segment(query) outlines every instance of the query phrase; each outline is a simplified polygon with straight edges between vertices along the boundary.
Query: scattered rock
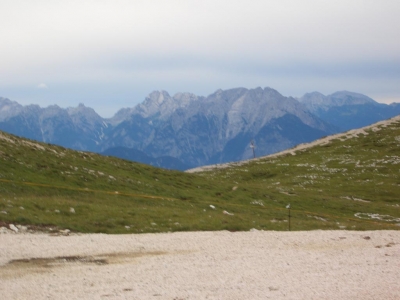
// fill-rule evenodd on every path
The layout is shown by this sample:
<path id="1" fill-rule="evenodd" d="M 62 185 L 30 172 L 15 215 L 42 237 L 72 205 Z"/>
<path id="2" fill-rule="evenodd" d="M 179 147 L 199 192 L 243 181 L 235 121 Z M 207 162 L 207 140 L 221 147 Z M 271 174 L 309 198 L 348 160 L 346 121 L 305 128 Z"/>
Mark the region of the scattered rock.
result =
<path id="1" fill-rule="evenodd" d="M 28 227 L 21 225 L 16 225 L 17 228 L 21 231 L 27 231 L 28 229 Z"/>
<path id="2" fill-rule="evenodd" d="M 375 213 L 364 213 L 358 212 L 360 213 L 355 213 L 354 216 L 361 219 L 375 219 L 388 222 L 396 222 L 400 221 L 400 218 L 398 218 L 388 215 L 382 215 Z"/>
<path id="3" fill-rule="evenodd" d="M 0 234 L 4 234 L 9 233 L 9 230 L 5 227 L 0 227 Z"/>
<path id="4" fill-rule="evenodd" d="M 209 205 L 210 208 L 215 209 L 215 206 L 211 205 Z"/>
<path id="5" fill-rule="evenodd" d="M 130 229 L 132 227 L 128 226 L 125 226 L 126 229 Z"/>
<path id="6" fill-rule="evenodd" d="M 75 213 L 75 209 L 71 207 L 70 206 L 69 212 L 71 213 Z"/>
<path id="7" fill-rule="evenodd" d="M 232 189 L 234 192 L 237 188 L 237 186 L 234 186 Z"/>
<path id="8" fill-rule="evenodd" d="M 18 229 L 14 224 L 10 224 L 9 226 L 10 230 L 14 231 L 14 232 L 18 233 L 19 230 Z"/>
<path id="9" fill-rule="evenodd" d="M 56 213 L 60 213 L 60 210 L 57 209 L 53 211 Z"/>
<path id="10" fill-rule="evenodd" d="M 22 210 L 24 210 L 24 207 L 20 206 L 19 208 Z"/>
<path id="11" fill-rule="evenodd" d="M 263 201 L 259 200 L 255 200 L 250 203 L 256 205 L 264 206 Z"/>
<path id="12" fill-rule="evenodd" d="M 364 236 L 363 239 L 368 240 L 372 239 L 368 236 Z"/>
<path id="13" fill-rule="evenodd" d="M 69 229 L 65 229 L 63 230 L 59 230 L 59 233 L 63 235 L 69 235 L 70 231 Z"/>
<path id="14" fill-rule="evenodd" d="M 1 211 L 0 213 L 4 214 L 8 214 L 7 211 Z"/>
<path id="15" fill-rule="evenodd" d="M 309 217 L 314 218 L 321 221 L 326 222 L 327 220 L 321 217 L 309 215 L 306 216 Z M 339 228 L 341 228 L 344 226 L 339 226 Z M 344 227 L 345 229 L 345 226 Z"/>
<path id="16" fill-rule="evenodd" d="M 231 213 L 230 213 L 225 210 L 224 209 L 223 214 L 224 214 L 232 216 L 235 214 Z"/>
<path id="17" fill-rule="evenodd" d="M 356 198 L 352 196 L 350 196 L 351 200 L 356 201 L 368 203 L 371 202 L 371 201 L 358 198 Z"/>

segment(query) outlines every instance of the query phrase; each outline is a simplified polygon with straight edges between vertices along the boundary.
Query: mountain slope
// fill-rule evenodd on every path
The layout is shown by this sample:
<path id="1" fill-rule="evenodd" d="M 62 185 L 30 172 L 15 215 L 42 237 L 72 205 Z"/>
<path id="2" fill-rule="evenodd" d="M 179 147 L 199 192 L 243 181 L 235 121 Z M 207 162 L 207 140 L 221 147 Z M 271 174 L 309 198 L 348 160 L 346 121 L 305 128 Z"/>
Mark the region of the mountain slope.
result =
<path id="1" fill-rule="evenodd" d="M 95 151 L 98 149 L 99 145 L 109 126 L 93 109 L 86 107 L 82 104 L 75 108 L 62 109 L 56 105 L 49 106 L 45 109 L 35 105 L 22 106 L 17 103 L 4 98 L 0 98 L 0 129 L 12 134 L 44 142 L 55 144 L 74 149 L 82 150 Z"/>
<path id="2" fill-rule="evenodd" d="M 255 144 L 256 155 L 261 156 L 273 153 L 334 133 L 360 127 L 400 114 L 400 104 L 385 105 L 377 103 L 365 95 L 344 91 L 325 96 L 317 92 L 308 94 L 298 100 L 290 97 L 285 97 L 271 88 L 258 88 L 254 89 L 237 88 L 226 90 L 219 90 L 205 98 L 188 93 L 178 93 L 172 97 L 166 91 L 154 91 L 140 104 L 134 107 L 121 109 L 115 116 L 109 119 L 103 119 L 92 109 L 80 104 L 78 107 L 63 109 L 55 105 L 43 108 L 36 105 L 22 106 L 17 103 L 0 97 L 0 130 L 36 140 L 59 145 L 73 149 L 102 153 L 108 149 L 126 148 L 128 152 L 140 151 L 146 153 L 153 165 L 168 168 L 181 168 L 248 159 L 253 156 L 251 141 Z"/>
<path id="3" fill-rule="evenodd" d="M 182 171 L 187 169 L 190 167 L 177 159 L 173 157 L 168 156 L 164 156 L 156 158 L 151 157 L 147 155 L 143 152 L 138 150 L 122 147 L 117 147 L 115 148 L 110 148 L 100 153 L 101 155 L 112 156 L 120 158 L 153 166 L 167 169 L 176 170 L 180 170 Z"/>
<path id="4" fill-rule="evenodd" d="M 263 142 L 265 135 L 261 133 L 267 130 L 270 123 L 289 114 L 303 125 L 314 130 L 314 135 L 300 140 L 304 142 L 335 132 L 335 128 L 320 120 L 307 111 L 299 102 L 292 98 L 286 98 L 271 88 L 249 90 L 241 88 L 224 91 L 220 90 L 205 98 L 199 99 L 189 94 L 178 94 L 180 98 L 192 100 L 182 102 L 176 101 L 165 92 L 154 93 L 146 100 L 144 104 L 131 111 L 129 119 L 122 122 L 113 129 L 109 139 L 105 141 L 105 148 L 122 145 L 143 151 L 155 157 L 166 155 L 178 158 L 188 165 L 194 166 L 217 162 L 221 163 L 232 160 L 241 160 L 251 157 L 250 141 L 254 139 L 260 156 L 294 146 L 297 141 L 290 140 L 288 133 L 281 134 L 281 140 L 271 140 L 267 143 Z M 180 103 L 173 110 L 155 109 L 155 107 L 163 107 L 164 103 L 176 103 Z M 286 131 L 290 129 L 284 126 Z"/>
<path id="5" fill-rule="evenodd" d="M 378 103 L 365 95 L 344 91 L 325 96 L 317 92 L 306 94 L 298 100 L 302 103 L 313 113 L 325 121 L 337 127 L 342 131 L 359 128 L 396 116 L 400 114 L 400 104 L 387 105 Z"/>
<path id="6" fill-rule="evenodd" d="M 398 194 L 400 176 L 398 167 L 400 163 L 400 117 L 362 130 L 333 137 L 312 147 L 293 149 L 285 155 L 261 158 L 223 168 L 219 165 L 211 168 L 209 172 L 190 174 L 166 170 L 92 153 L 69 150 L 61 147 L 31 141 L 0 132 L 0 226 L 25 225 L 34 230 L 41 228 L 48 229 L 65 228 L 81 232 L 127 233 L 208 230 L 248 230 L 252 228 L 267 230 L 288 230 L 288 211 L 285 207 L 291 203 L 291 230 L 334 229 L 399 229 L 400 215 Z"/>

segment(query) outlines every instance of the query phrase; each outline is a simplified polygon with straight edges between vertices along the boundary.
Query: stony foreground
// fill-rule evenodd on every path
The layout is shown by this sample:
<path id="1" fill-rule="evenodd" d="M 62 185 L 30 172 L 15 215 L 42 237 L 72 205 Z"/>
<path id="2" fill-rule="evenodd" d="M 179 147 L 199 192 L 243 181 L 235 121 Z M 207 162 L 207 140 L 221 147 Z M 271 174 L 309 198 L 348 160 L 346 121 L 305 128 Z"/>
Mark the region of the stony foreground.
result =
<path id="1" fill-rule="evenodd" d="M 21 234 L 7 233 L 0 234 L 0 299 L 204 299 L 400 299 L 400 231 L 375 231 L 363 232 L 341 231 L 279 232 L 225 232 L 200 232 L 130 235 L 83 234 L 66 236 L 28 233 Z"/>

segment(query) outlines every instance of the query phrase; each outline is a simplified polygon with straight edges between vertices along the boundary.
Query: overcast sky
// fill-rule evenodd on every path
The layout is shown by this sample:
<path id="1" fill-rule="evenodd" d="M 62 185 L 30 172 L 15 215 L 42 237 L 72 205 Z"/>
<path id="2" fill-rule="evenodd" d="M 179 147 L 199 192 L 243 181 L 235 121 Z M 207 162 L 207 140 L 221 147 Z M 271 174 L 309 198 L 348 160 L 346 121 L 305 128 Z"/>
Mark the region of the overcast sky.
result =
<path id="1" fill-rule="evenodd" d="M 307 92 L 318 91 L 327 95 L 342 89 L 365 94 L 380 102 L 400 102 L 400 0 L 394 0 L 325 0 L 167 0 L 78 0 L 59 1 L 55 0 L 0 0 L 0 95 L 23 104 L 35 103 L 44 106 L 55 104 L 64 107 L 75 106 L 81 103 L 94 108 L 102 117 L 109 117 L 122 107 L 133 107 L 154 90 L 166 90 L 172 95 L 178 92 L 191 92 L 205 97 L 218 89 L 266 87 L 274 88 L 286 96 L 300 97 Z"/>

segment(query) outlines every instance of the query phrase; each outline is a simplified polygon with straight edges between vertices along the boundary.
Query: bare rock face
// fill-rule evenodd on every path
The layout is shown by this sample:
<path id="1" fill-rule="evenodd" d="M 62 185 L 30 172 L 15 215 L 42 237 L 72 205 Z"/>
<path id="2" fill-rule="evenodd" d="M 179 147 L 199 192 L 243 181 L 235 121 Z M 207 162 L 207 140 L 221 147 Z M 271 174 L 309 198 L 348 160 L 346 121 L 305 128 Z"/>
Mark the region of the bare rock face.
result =
<path id="1" fill-rule="evenodd" d="M 358 128 L 364 127 L 382 120 L 388 119 L 400 114 L 400 103 L 394 103 L 389 105 L 378 103 L 372 99 L 364 95 L 346 91 L 340 91 L 327 96 L 317 92 L 309 93 L 300 98 L 299 101 L 306 106 L 309 111 L 318 117 L 336 127 L 341 131 L 345 131 Z"/>
<path id="2" fill-rule="evenodd" d="M 14 101 L 12 101 L 6 98 L 0 97 L 0 122 L 3 122 L 19 114 L 23 111 L 23 106 Z"/>
<path id="3" fill-rule="evenodd" d="M 102 140 L 108 127 L 108 123 L 98 115 L 90 108 L 88 108 L 81 104 L 76 108 L 71 108 L 63 109 L 56 105 L 49 106 L 43 109 L 37 105 L 22 106 L 17 103 L 4 98 L 0 98 L 0 130 L 20 136 L 43 142 L 55 144 L 78 150 L 96 151 Z"/>
<path id="4" fill-rule="evenodd" d="M 251 158 L 254 154 L 249 144 L 253 139 L 257 148 L 257 155 L 264 155 L 285 149 L 296 144 L 314 140 L 324 135 L 334 132 L 333 128 L 313 115 L 300 103 L 296 99 L 284 97 L 275 90 L 268 88 L 258 88 L 249 90 L 244 88 L 238 88 L 224 91 L 219 90 L 205 98 L 186 93 L 177 94 L 172 97 L 164 91 L 151 93 L 147 99 L 131 111 L 131 117 L 119 124 L 117 128 L 113 129 L 111 136 L 105 143 L 108 148 L 115 146 L 122 143 L 128 147 L 138 149 L 153 157 L 165 155 L 176 157 L 188 165 L 193 166 L 215 163 L 220 163 Z"/>
<path id="5" fill-rule="evenodd" d="M 254 89 L 238 88 L 226 90 L 219 90 L 206 97 L 199 96 L 189 93 L 178 93 L 172 96 L 165 91 L 155 91 L 148 95 L 143 102 L 131 108 L 122 108 L 113 118 L 103 119 L 92 109 L 81 104 L 77 107 L 64 109 L 55 105 L 44 108 L 35 105 L 23 106 L 5 98 L 0 98 L 0 129 L 13 134 L 78 150 L 100 152 L 161 167 L 182 169 L 204 165 L 237 161 L 278 152 L 302 143 L 310 142 L 323 136 L 365 126 L 400 114 L 400 104 L 387 105 L 378 103 L 365 95 L 344 91 L 326 96 L 317 92 L 307 94 L 299 99 L 284 96 L 272 88 L 263 88 L 259 87 Z M 250 147 L 253 141 L 255 148 Z"/>
<path id="6" fill-rule="evenodd" d="M 131 114 L 139 114 L 144 118 L 148 118 L 157 115 L 157 118 L 166 119 L 170 117 L 177 109 L 185 108 L 192 103 L 200 99 L 200 98 L 193 94 L 187 93 L 178 93 L 172 97 L 165 91 L 154 91 L 147 97 L 144 102 L 138 105 L 132 110 Z"/>
<path id="7" fill-rule="evenodd" d="M 352 105 L 377 104 L 374 100 L 364 95 L 356 93 L 345 91 L 340 91 L 342 92 L 337 92 L 330 95 L 326 96 L 318 92 L 308 93 L 298 100 L 305 105 L 312 113 L 316 113 L 319 111 L 325 111 L 333 107 L 338 107 L 348 105 Z"/>

